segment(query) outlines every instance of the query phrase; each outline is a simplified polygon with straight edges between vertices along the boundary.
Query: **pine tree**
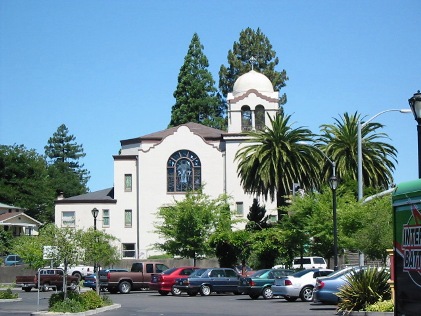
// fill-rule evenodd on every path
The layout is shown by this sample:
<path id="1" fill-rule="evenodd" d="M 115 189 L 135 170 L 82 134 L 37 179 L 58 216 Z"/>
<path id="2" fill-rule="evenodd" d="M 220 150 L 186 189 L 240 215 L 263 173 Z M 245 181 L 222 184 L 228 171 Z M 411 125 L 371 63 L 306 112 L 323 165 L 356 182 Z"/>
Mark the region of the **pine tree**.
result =
<path id="1" fill-rule="evenodd" d="M 184 63 L 180 70 L 178 77 L 178 82 L 176 90 L 173 94 L 176 100 L 176 104 L 172 107 L 171 118 L 169 125 L 171 127 L 190 122 L 196 122 L 211 127 L 221 129 L 226 129 L 225 108 L 215 86 L 215 82 L 211 74 L 208 70 L 209 64 L 207 57 L 203 53 L 203 46 L 200 42 L 199 36 L 195 33 L 192 38 L 186 57 L 185 55 Z"/>
<path id="2" fill-rule="evenodd" d="M 48 141 L 48 145 L 44 147 L 46 156 L 50 159 L 49 164 L 49 175 L 53 186 L 57 194 L 63 192 L 64 196 L 68 197 L 85 193 L 88 191 L 87 184 L 89 178 L 89 171 L 83 168 L 85 166 L 78 161 L 85 156 L 84 150 L 82 145 L 77 144 L 75 136 L 70 134 L 66 125 L 62 124 Z"/>
<path id="3" fill-rule="evenodd" d="M 246 225 L 246 230 L 252 231 L 257 230 L 263 230 L 261 229 L 266 228 L 270 227 L 270 226 L 267 221 L 268 221 L 268 217 L 266 214 L 266 210 L 264 206 L 260 206 L 257 199 L 253 199 L 253 203 L 251 207 L 249 209 L 249 213 L 247 214 L 247 218 L 249 221 Z"/>
<path id="4" fill-rule="evenodd" d="M 285 86 L 288 79 L 285 69 L 280 72 L 275 70 L 275 66 L 280 62 L 268 39 L 261 31 L 259 27 L 256 32 L 250 28 L 248 28 L 240 32 L 240 37 L 238 42 L 234 42 L 232 50 L 229 50 L 227 58 L 229 66 L 221 65 L 219 73 L 219 87 L 224 97 L 226 97 L 228 93 L 232 91 L 234 84 L 238 77 L 251 70 L 251 64 L 250 59 L 254 57 L 253 69 L 267 76 L 271 81 L 276 91 L 280 91 Z M 280 97 L 279 104 L 281 105 L 286 103 L 286 93 Z"/>

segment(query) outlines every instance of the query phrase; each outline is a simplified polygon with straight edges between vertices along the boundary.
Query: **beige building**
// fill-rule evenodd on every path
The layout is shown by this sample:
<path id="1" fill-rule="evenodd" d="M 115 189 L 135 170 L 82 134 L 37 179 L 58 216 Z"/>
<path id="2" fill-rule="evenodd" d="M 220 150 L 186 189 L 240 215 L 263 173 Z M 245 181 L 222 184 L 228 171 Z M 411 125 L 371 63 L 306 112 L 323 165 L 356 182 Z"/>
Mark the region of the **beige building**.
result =
<path id="1" fill-rule="evenodd" d="M 122 258 L 145 258 L 158 252 L 151 246 L 160 239 L 154 232 L 157 211 L 161 206 L 170 204 L 184 197 L 186 191 L 205 185 L 205 193 L 213 198 L 225 193 L 232 197 L 232 208 L 238 218 L 245 218 L 255 196 L 245 193 L 240 184 L 240 180 L 237 174 L 237 164 L 233 157 L 246 139 L 242 132 L 261 128 L 269 123 L 268 116 L 274 117 L 279 109 L 279 93 L 275 92 L 269 78 L 253 70 L 238 78 L 234 85 L 233 92 L 228 94 L 228 132 L 193 123 L 189 123 L 143 136 L 121 140 L 121 154 L 114 156 L 114 187 L 78 196 L 57 200 L 55 207 L 55 222 L 58 227 L 68 226 L 86 229 L 93 226 L 94 221 L 91 212 L 93 208 L 98 208 L 97 228 L 118 237 Z M 276 219 L 276 204 L 257 197 L 266 208 L 268 215 Z"/>

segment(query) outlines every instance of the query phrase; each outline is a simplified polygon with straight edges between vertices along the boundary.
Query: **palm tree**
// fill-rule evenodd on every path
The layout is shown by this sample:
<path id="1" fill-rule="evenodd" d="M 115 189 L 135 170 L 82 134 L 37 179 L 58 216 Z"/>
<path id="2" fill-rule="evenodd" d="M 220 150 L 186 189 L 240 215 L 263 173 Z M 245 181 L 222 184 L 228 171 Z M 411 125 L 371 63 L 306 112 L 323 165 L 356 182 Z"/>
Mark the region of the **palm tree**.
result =
<path id="1" fill-rule="evenodd" d="M 335 124 L 325 124 L 321 125 L 321 134 L 318 142 L 320 142 L 320 149 L 324 151 L 326 155 L 336 162 L 337 170 L 337 177 L 344 179 L 351 179 L 356 181 L 358 177 L 358 160 L 357 156 L 358 128 L 358 123 L 361 115 L 356 112 L 352 115 L 346 113 L 339 119 L 335 119 Z M 392 173 L 395 168 L 394 162 L 396 162 L 397 150 L 391 145 L 381 141 L 380 140 L 389 138 L 387 134 L 376 131 L 384 126 L 379 123 L 368 123 L 363 127 L 361 132 L 362 140 L 363 179 L 364 186 L 386 189 L 392 185 L 393 181 Z M 325 164 L 323 170 L 323 174 L 329 177 L 329 165 Z"/>
<path id="2" fill-rule="evenodd" d="M 303 142 L 313 141 L 313 135 L 310 130 L 302 127 L 292 128 L 289 122 L 291 116 L 285 115 L 282 111 L 273 119 L 269 117 L 271 125 L 262 130 L 258 130 L 245 133 L 249 138 L 246 145 L 239 150 L 236 154 L 235 159 L 239 162 L 237 170 L 241 179 L 241 183 L 246 192 L 258 195 L 263 195 L 267 200 L 268 194 L 272 201 L 276 200 L 278 211 L 278 219 L 281 219 L 280 207 L 286 206 L 286 198 L 290 193 L 293 183 L 299 182 L 301 187 L 311 189 L 319 184 L 320 164 L 320 154 L 316 148 L 303 144 Z"/>

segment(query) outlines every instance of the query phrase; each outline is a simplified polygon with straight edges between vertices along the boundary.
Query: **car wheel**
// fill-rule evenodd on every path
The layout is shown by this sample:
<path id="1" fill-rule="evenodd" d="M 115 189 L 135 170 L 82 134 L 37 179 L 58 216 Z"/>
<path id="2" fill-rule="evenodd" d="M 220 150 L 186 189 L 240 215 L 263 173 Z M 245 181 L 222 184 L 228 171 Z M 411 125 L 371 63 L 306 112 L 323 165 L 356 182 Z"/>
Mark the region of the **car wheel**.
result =
<path id="1" fill-rule="evenodd" d="M 299 297 L 284 296 L 283 298 L 289 302 L 295 302 L 298 298 Z"/>
<path id="2" fill-rule="evenodd" d="M 173 286 L 172 286 L 171 290 L 171 294 L 175 296 L 181 295 L 181 290 Z"/>
<path id="3" fill-rule="evenodd" d="M 131 283 L 127 281 L 121 281 L 119 285 L 119 289 L 120 293 L 125 294 L 126 294 L 130 293 L 131 289 Z"/>
<path id="4" fill-rule="evenodd" d="M 300 296 L 301 300 L 305 302 L 311 302 L 313 299 L 313 287 L 309 286 L 305 286 L 301 291 Z"/>
<path id="5" fill-rule="evenodd" d="M 271 287 L 268 286 L 264 288 L 262 292 L 262 295 L 264 299 L 272 299 L 273 297 L 273 292 L 271 288 Z"/>
<path id="6" fill-rule="evenodd" d="M 47 282 L 43 284 L 42 287 L 42 292 L 47 292 L 49 289 L 49 283 Z"/>
<path id="7" fill-rule="evenodd" d="M 196 296 L 198 292 L 194 291 L 189 291 L 186 293 L 190 296 Z"/>
<path id="8" fill-rule="evenodd" d="M 78 280 L 77 280 L 79 283 L 82 278 L 82 276 L 80 272 L 75 272 L 71 275 L 78 278 Z"/>
<path id="9" fill-rule="evenodd" d="M 261 295 L 255 294 L 249 294 L 250 298 L 254 300 L 259 299 L 257 298 Z"/>
<path id="10" fill-rule="evenodd" d="M 202 285 L 200 289 L 200 294 L 203 296 L 209 296 L 211 294 L 211 290 L 210 286 L 206 285 Z"/>
<path id="11" fill-rule="evenodd" d="M 161 295 L 165 296 L 169 294 L 169 292 L 168 291 L 158 290 L 158 293 Z"/>
<path id="12" fill-rule="evenodd" d="M 30 287 L 23 287 L 22 290 L 24 290 L 26 292 L 30 292 L 32 288 Z"/>
<path id="13" fill-rule="evenodd" d="M 69 287 L 70 289 L 70 290 L 74 291 L 76 290 L 78 285 L 76 281 L 72 281 Z M 96 291 L 96 288 L 95 289 Z"/>

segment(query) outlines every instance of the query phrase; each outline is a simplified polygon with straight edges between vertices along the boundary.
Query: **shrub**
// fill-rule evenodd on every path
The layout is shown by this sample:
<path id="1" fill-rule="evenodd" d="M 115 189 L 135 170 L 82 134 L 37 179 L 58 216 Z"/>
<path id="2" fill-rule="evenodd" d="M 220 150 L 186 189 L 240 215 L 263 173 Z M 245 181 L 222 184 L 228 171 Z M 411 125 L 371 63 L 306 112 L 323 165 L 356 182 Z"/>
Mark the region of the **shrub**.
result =
<path id="1" fill-rule="evenodd" d="M 0 299 L 13 299 L 18 298 L 18 294 L 16 293 L 12 293 L 12 290 L 9 288 L 3 291 L 0 291 Z"/>
<path id="2" fill-rule="evenodd" d="M 83 304 L 87 310 L 92 309 L 96 309 L 96 308 L 104 306 L 103 300 L 101 298 L 95 291 L 89 291 L 81 294 L 80 296 L 82 300 Z"/>
<path id="3" fill-rule="evenodd" d="M 386 301 L 381 301 L 374 303 L 376 304 L 368 305 L 365 309 L 366 311 L 379 312 L 393 312 L 394 310 L 394 304 L 393 300 L 384 300 Z"/>
<path id="4" fill-rule="evenodd" d="M 95 291 L 89 291 L 81 294 L 77 292 L 68 292 L 66 300 L 64 297 L 64 293 L 62 292 L 56 294 L 52 294 L 49 301 L 49 311 L 54 312 L 81 312 L 112 304 L 111 299 L 107 296 L 100 297 Z"/>
<path id="5" fill-rule="evenodd" d="M 86 310 L 82 303 L 79 301 L 67 298 L 65 300 L 59 301 L 56 303 L 51 307 L 49 309 L 50 312 L 61 312 L 67 313 L 65 312 L 74 313 L 82 312 L 86 311 Z"/>
<path id="6" fill-rule="evenodd" d="M 338 306 L 338 311 L 346 312 L 364 310 L 367 306 L 375 303 L 379 301 L 387 300 L 391 298 L 391 292 L 389 284 L 387 282 L 389 278 L 389 272 L 384 269 L 373 268 L 362 269 L 351 273 L 347 278 L 345 285 L 341 287 L 337 295 L 340 299 Z"/>
<path id="7" fill-rule="evenodd" d="M 58 292 L 60 293 L 56 293 L 52 294 L 49 300 L 49 308 L 51 308 L 55 305 L 59 303 L 64 301 L 64 292 Z M 68 291 L 67 294 L 67 299 L 71 299 L 70 300 L 82 302 L 81 298 L 79 293 L 74 291 Z"/>

